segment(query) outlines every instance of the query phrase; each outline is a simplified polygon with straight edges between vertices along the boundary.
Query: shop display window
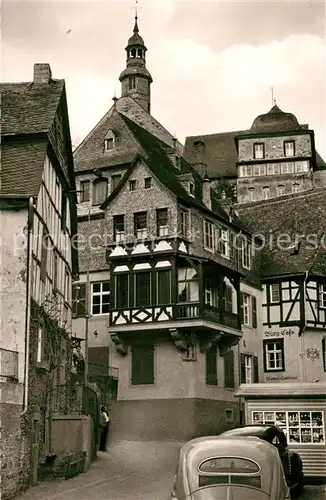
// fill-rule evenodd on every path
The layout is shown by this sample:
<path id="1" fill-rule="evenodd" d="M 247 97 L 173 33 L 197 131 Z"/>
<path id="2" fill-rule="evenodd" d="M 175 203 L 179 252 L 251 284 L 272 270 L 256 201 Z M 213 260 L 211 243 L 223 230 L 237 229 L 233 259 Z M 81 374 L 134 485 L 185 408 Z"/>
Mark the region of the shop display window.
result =
<path id="1" fill-rule="evenodd" d="M 274 424 L 281 428 L 284 433 L 285 434 L 289 444 L 324 444 L 325 442 L 323 412 L 319 411 L 252 411 L 252 420 L 253 424 Z"/>

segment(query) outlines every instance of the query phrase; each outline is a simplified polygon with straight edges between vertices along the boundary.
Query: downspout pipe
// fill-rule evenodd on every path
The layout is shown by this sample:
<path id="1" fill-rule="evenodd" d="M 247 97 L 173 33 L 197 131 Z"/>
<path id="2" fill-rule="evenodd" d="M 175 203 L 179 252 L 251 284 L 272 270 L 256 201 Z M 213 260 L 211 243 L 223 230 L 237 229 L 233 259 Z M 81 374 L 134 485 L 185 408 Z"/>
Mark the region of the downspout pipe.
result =
<path id="1" fill-rule="evenodd" d="M 28 396 L 29 374 L 29 355 L 30 333 L 31 311 L 31 294 L 32 272 L 31 265 L 32 267 L 32 249 L 33 251 L 32 239 L 34 208 L 34 201 L 33 197 L 30 197 L 28 206 L 27 243 L 27 268 L 26 291 L 26 301 L 25 332 L 25 351 L 24 374 L 23 403 L 23 409 L 21 415 L 22 417 L 27 413 L 28 405 Z"/>

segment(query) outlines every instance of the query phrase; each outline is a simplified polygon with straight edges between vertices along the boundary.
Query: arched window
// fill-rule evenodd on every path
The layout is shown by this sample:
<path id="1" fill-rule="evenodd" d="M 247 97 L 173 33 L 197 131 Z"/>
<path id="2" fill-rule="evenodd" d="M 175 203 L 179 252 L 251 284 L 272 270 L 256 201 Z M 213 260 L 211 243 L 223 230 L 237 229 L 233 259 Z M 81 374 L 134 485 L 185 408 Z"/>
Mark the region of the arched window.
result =
<path id="1" fill-rule="evenodd" d="M 129 90 L 132 90 L 136 88 L 136 78 L 135 76 L 131 76 L 130 78 L 129 76 Z"/>
<path id="2" fill-rule="evenodd" d="M 137 53 L 139 58 L 140 58 L 144 57 L 142 55 L 142 49 L 138 49 L 138 53 Z"/>
<path id="3" fill-rule="evenodd" d="M 277 188 L 277 195 L 279 196 L 283 196 L 285 193 L 285 186 L 283 185 L 278 185 Z"/>
<path id="4" fill-rule="evenodd" d="M 131 57 L 134 58 L 136 57 L 136 50 L 134 47 L 131 51 Z"/>
<path id="5" fill-rule="evenodd" d="M 268 186 L 264 186 L 266 187 L 263 187 L 263 199 L 265 199 L 265 200 L 270 198 L 270 188 Z"/>
<path id="6" fill-rule="evenodd" d="M 101 179 L 97 179 L 93 182 L 93 186 L 92 195 L 93 193 L 92 201 L 92 205 L 100 205 L 104 202 L 107 197 L 108 189 L 108 182 L 107 178 L 99 178 Z"/>
<path id="7" fill-rule="evenodd" d="M 300 191 L 300 185 L 298 183 L 294 183 L 292 186 L 292 193 L 296 193 Z"/>

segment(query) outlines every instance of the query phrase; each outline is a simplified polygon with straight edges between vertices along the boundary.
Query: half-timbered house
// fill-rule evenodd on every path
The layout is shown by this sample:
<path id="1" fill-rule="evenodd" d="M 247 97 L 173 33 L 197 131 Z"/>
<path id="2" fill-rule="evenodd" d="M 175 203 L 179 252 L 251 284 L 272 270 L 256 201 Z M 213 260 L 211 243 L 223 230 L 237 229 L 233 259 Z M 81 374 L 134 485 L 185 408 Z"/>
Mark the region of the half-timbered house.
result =
<path id="1" fill-rule="evenodd" d="M 242 219 L 265 239 L 262 251 L 261 281 L 263 286 L 262 309 L 263 337 L 263 354 L 264 378 L 266 382 L 286 380 L 290 381 L 307 382 L 325 380 L 326 375 L 325 356 L 325 347 L 326 303 L 324 299 L 326 266 L 324 214 L 325 204 L 325 190 L 317 189 L 304 194 L 290 195 L 281 200 L 256 203 L 248 205 L 239 205 L 237 209 Z"/>
<path id="2" fill-rule="evenodd" d="M 74 288 L 74 332 L 80 338 L 88 328 L 89 380 L 101 382 L 95 373 L 110 374 L 113 366 L 119 370 L 117 401 L 111 428 L 111 439 L 132 439 L 138 436 L 160 439 L 191 436 L 202 431 L 216 432 L 239 421 L 240 406 L 232 395 L 239 382 L 257 382 L 262 370 L 258 363 L 260 320 L 259 309 L 261 292 L 259 283 L 249 277 L 254 259 L 250 233 L 239 226 L 233 213 L 224 211 L 203 172 L 190 166 L 182 156 L 183 147 L 150 113 L 150 88 L 152 80 L 145 63 L 146 48 L 140 35 L 136 18 L 133 36 L 128 40 L 126 69 L 120 76 L 122 95 L 81 143 L 74 153 L 76 181 L 79 194 L 78 225 L 80 237 L 80 277 Z M 110 395 L 103 394 L 103 402 L 110 403 Z M 248 280 L 240 285 L 240 276 L 247 276 Z"/>
<path id="3" fill-rule="evenodd" d="M 40 463 L 53 453 L 52 413 L 58 410 L 56 403 L 57 387 L 65 385 L 71 378 L 71 330 L 72 326 L 71 303 L 72 278 L 77 272 L 77 253 L 73 243 L 77 228 L 75 183 L 64 80 L 53 80 L 49 64 L 34 64 L 34 82 L 0 84 L 2 106 L 1 127 L 1 219 L 4 238 L 4 244 L 1 249 L 2 264 L 1 269 L 3 287 L 1 291 L 1 378 L 5 391 L 1 390 L 1 395 L 7 394 L 6 405 L 2 406 L 2 438 L 7 445 L 3 448 L 6 465 L 2 483 L 4 488 L 3 493 L 13 494 L 5 488 L 21 487 L 37 480 Z M 7 458 L 5 450 L 10 451 Z"/>

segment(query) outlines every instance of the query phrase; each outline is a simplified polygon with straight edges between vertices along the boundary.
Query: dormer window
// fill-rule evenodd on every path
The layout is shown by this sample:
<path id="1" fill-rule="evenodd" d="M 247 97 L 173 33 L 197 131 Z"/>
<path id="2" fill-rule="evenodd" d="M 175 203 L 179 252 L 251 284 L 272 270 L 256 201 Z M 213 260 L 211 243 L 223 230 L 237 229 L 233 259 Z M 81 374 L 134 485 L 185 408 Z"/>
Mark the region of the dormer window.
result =
<path id="1" fill-rule="evenodd" d="M 288 141 L 284 141 L 284 156 L 289 157 L 295 156 L 295 142 L 292 140 Z"/>
<path id="2" fill-rule="evenodd" d="M 189 192 L 190 196 L 193 196 L 194 198 L 195 194 L 195 187 L 194 183 L 190 182 L 189 183 Z"/>
<path id="3" fill-rule="evenodd" d="M 109 151 L 113 149 L 114 148 L 115 140 L 115 135 L 113 131 L 111 130 L 109 130 L 106 135 L 104 141 L 104 149 L 105 151 Z"/>
<path id="4" fill-rule="evenodd" d="M 254 159 L 263 159 L 265 156 L 265 148 L 264 143 L 255 143 L 254 146 Z"/>
<path id="5" fill-rule="evenodd" d="M 113 149 L 114 143 L 114 142 L 113 138 L 108 138 L 110 139 L 105 139 L 105 150 L 107 151 Z"/>

